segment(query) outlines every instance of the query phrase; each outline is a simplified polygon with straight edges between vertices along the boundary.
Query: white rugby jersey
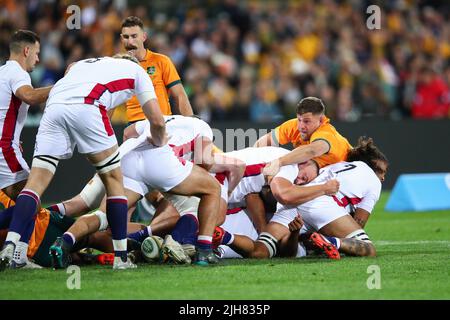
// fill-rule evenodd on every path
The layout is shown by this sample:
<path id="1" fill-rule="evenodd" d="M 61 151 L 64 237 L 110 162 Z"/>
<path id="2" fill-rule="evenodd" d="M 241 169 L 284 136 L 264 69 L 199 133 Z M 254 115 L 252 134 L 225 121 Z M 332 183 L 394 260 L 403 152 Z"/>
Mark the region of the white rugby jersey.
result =
<path id="1" fill-rule="evenodd" d="M 361 208 L 371 213 L 380 196 L 381 190 L 381 182 L 372 169 L 365 163 L 358 160 L 353 162 L 341 162 L 324 167 L 319 171 L 319 175 L 311 182 L 308 185 L 322 184 L 331 179 L 337 179 L 340 184 L 339 191 L 336 195 L 332 196 L 334 200 L 339 206 L 343 207 L 350 213 L 356 208 Z M 298 207 L 301 211 L 301 206 Z"/>
<path id="2" fill-rule="evenodd" d="M 81 60 L 75 63 L 64 77 L 57 82 L 51 90 L 47 101 L 47 105 L 56 104 L 91 104 L 107 110 L 114 108 L 130 99 L 134 95 L 138 95 L 145 94 L 150 99 L 156 99 L 156 96 L 153 85 L 147 74 L 141 66 L 129 60 L 105 57 Z M 140 101 L 142 106 L 147 101 Z"/>
<path id="3" fill-rule="evenodd" d="M 27 85 L 31 86 L 31 80 L 29 74 L 22 68 L 18 62 L 12 60 L 8 60 L 5 65 L 0 67 L 0 125 L 1 129 L 0 136 L 0 147 L 6 161 L 12 172 L 16 172 L 22 170 L 21 166 L 17 161 L 14 151 L 19 149 L 20 135 L 26 120 L 29 105 L 19 99 L 15 95 L 16 91 L 21 87 Z"/>
<path id="4" fill-rule="evenodd" d="M 186 160 L 191 161 L 193 160 L 193 152 L 195 145 L 195 139 L 199 137 L 205 137 L 212 141 L 213 141 L 213 135 L 212 130 L 208 124 L 204 121 L 195 117 L 188 117 L 180 115 L 172 115 L 168 116 L 164 116 L 167 134 L 169 137 L 168 143 L 172 148 L 177 156 Z M 150 136 L 150 124 L 148 120 L 137 121 L 135 128 L 139 135 L 145 135 Z"/>
<path id="5" fill-rule="evenodd" d="M 261 191 L 266 182 L 262 171 L 266 164 L 267 163 L 289 153 L 289 150 L 278 147 L 265 147 L 257 148 L 252 147 L 226 153 L 227 156 L 236 158 L 246 163 L 246 169 L 243 177 L 237 186 L 233 191 L 229 198 L 229 204 L 241 204 L 245 198 L 245 196 L 251 193 L 257 193 Z M 289 165 L 287 166 L 283 166 L 275 177 L 281 177 L 286 179 L 293 183 L 298 175 L 298 165 Z"/>

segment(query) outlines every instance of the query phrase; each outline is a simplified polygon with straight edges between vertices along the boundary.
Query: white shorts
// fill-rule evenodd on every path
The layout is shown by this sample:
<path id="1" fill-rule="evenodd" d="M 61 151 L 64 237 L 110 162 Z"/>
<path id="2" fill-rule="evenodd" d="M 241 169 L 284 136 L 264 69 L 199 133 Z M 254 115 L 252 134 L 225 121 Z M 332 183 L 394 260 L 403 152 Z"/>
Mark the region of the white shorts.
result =
<path id="1" fill-rule="evenodd" d="M 23 159 L 22 154 L 18 148 L 10 147 L 6 147 L 4 148 L 0 148 L 0 189 L 2 189 L 15 184 L 19 182 L 27 179 L 29 175 L 29 167 L 25 160 Z"/>
<path id="2" fill-rule="evenodd" d="M 124 178 L 124 187 L 143 196 L 151 190 L 156 189 L 163 192 L 167 192 L 182 183 L 192 172 L 193 164 L 188 161 L 183 161 L 179 159 L 168 145 L 161 147 L 156 147 L 149 145 L 132 151 L 124 156 L 121 161 L 121 167 Z"/>
<path id="3" fill-rule="evenodd" d="M 253 224 L 250 219 L 246 213 L 245 209 L 233 214 L 228 214 L 226 217 L 225 222 L 220 226 L 225 230 L 232 234 L 244 235 L 254 240 L 258 239 L 258 234 Z M 229 247 L 225 245 L 219 246 L 219 251 L 221 258 L 242 258 L 242 256 L 237 253 Z"/>
<path id="4" fill-rule="evenodd" d="M 219 182 L 221 190 L 221 198 L 226 202 L 224 203 L 228 204 L 228 188 L 229 182 L 228 184 L 228 179 L 225 174 L 221 173 L 211 173 L 209 174 L 216 178 L 217 181 Z"/>
<path id="5" fill-rule="evenodd" d="M 94 105 L 78 104 L 53 104 L 46 107 L 42 118 L 40 124 L 36 140 L 34 156 L 43 155 L 53 156 L 59 159 L 66 159 L 71 157 L 76 145 L 80 154 L 86 154 L 97 153 L 105 150 L 117 145 L 117 141 L 109 120 L 105 112 L 101 109 Z"/>
<path id="6" fill-rule="evenodd" d="M 348 214 L 348 213 L 344 208 L 339 206 L 330 196 L 320 196 L 295 208 L 289 208 L 283 207 L 279 208 L 270 221 L 271 222 L 276 222 L 285 226 L 288 228 L 288 225 L 296 216 L 298 212 L 300 214 L 305 224 L 305 228 L 309 230 L 319 231 L 324 226 L 339 218 Z"/>
<path id="7" fill-rule="evenodd" d="M 193 196 L 185 196 L 172 194 L 168 193 L 163 193 L 164 197 L 173 205 L 180 215 L 181 217 L 185 214 L 192 214 L 196 216 L 197 216 L 198 208 L 200 202 L 200 198 Z"/>

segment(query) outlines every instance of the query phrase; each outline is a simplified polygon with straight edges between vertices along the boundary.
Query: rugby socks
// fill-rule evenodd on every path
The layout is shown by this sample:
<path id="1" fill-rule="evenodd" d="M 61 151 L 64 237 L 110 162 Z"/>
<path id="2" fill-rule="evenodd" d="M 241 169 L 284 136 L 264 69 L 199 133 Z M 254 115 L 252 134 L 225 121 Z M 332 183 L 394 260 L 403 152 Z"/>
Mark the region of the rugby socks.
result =
<path id="1" fill-rule="evenodd" d="M 341 242 L 339 238 L 334 237 L 324 236 L 326 239 L 327 240 L 331 243 L 338 249 L 340 248 L 340 244 Z"/>
<path id="2" fill-rule="evenodd" d="M 18 195 L 15 207 L 15 213 L 12 218 L 9 228 L 9 231 L 5 243 L 11 242 L 17 244 L 22 234 L 24 234 L 29 224 L 36 212 L 40 204 L 40 198 L 38 194 L 33 191 L 29 189 L 25 189 Z"/>
<path id="3" fill-rule="evenodd" d="M 234 236 L 235 235 L 231 234 L 225 230 L 224 231 L 224 236 L 223 236 L 221 244 L 226 245 L 227 245 L 231 244 L 234 240 Z"/>
<path id="4" fill-rule="evenodd" d="M 59 204 L 54 204 L 46 208 L 47 209 L 51 211 L 56 212 L 60 214 L 60 216 L 65 216 L 66 212 L 65 207 L 63 203 L 57 203 Z"/>
<path id="5" fill-rule="evenodd" d="M 12 218 L 15 206 L 13 206 L 6 209 L 0 213 L 0 230 L 3 229 L 8 229 Z"/>
<path id="6" fill-rule="evenodd" d="M 147 238 L 148 237 L 152 235 L 152 233 L 151 226 L 148 226 L 143 229 L 133 233 L 128 234 L 128 236 L 127 237 L 136 241 L 141 242 Z"/>
<path id="7" fill-rule="evenodd" d="M 196 246 L 198 249 L 205 250 L 211 250 L 212 248 L 212 236 L 200 235 L 199 235 L 197 239 Z"/>
<path id="8" fill-rule="evenodd" d="M 196 243 L 198 231 L 198 220 L 194 215 L 190 214 L 185 214 L 178 220 L 174 228 L 171 233 L 172 238 L 181 244 L 190 244 L 195 245 Z"/>
<path id="9" fill-rule="evenodd" d="M 115 257 L 120 257 L 124 263 L 127 261 L 127 211 L 128 207 L 127 202 L 127 198 L 124 196 L 113 196 L 107 198 L 107 202 L 106 206 L 107 216 L 108 223 L 110 227 L 112 235 Z"/>
<path id="10" fill-rule="evenodd" d="M 62 237 L 63 240 L 65 244 L 69 249 L 73 247 L 73 246 L 76 242 L 75 236 L 71 233 L 69 232 L 65 232 Z"/>

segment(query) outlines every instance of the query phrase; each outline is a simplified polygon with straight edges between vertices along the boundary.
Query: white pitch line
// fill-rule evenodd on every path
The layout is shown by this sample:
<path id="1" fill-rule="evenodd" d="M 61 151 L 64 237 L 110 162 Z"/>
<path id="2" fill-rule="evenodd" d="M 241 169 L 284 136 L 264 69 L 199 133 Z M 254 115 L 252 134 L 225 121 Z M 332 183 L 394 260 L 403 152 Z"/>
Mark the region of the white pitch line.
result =
<path id="1" fill-rule="evenodd" d="M 446 244 L 450 245 L 450 241 L 444 240 L 427 240 L 423 241 L 374 241 L 375 245 L 382 245 L 380 246 L 387 245 L 416 245 L 435 244 Z"/>

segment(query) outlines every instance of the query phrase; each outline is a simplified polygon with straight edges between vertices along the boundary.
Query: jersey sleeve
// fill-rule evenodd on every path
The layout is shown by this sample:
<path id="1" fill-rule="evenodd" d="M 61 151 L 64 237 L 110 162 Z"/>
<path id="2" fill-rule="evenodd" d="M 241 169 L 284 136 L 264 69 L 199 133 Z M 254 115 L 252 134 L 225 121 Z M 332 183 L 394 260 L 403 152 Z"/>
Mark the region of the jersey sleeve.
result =
<path id="1" fill-rule="evenodd" d="M 175 85 L 182 82 L 179 75 L 173 63 L 169 57 L 165 57 L 167 58 L 163 60 L 165 65 L 162 69 L 163 70 L 162 75 L 163 82 L 167 89 L 169 89 Z"/>
<path id="2" fill-rule="evenodd" d="M 297 128 L 297 119 L 292 119 L 285 122 L 279 126 L 272 130 L 272 139 L 275 145 L 285 145 L 293 141 L 293 134 Z"/>
<path id="3" fill-rule="evenodd" d="M 19 68 L 17 68 L 18 70 L 17 74 L 12 78 L 10 80 L 10 85 L 13 93 L 16 94 L 16 91 L 21 87 L 26 85 L 31 86 L 31 80 L 30 75 L 26 72 Z"/>
<path id="4" fill-rule="evenodd" d="M 310 140 L 312 144 L 315 141 L 319 141 L 321 140 L 327 143 L 329 147 L 328 152 L 329 154 L 336 142 L 335 140 L 336 140 L 333 134 L 327 131 L 321 130 L 320 129 L 318 130 L 312 134 L 312 135 Z"/>
<path id="5" fill-rule="evenodd" d="M 288 166 L 283 166 L 281 167 L 279 172 L 274 176 L 274 178 L 279 177 L 279 178 L 283 178 L 293 183 L 298 175 L 298 166 L 296 165 L 286 165 Z"/>
<path id="6" fill-rule="evenodd" d="M 137 65 L 136 64 L 137 76 L 136 74 L 135 90 L 135 94 L 138 99 L 141 106 L 142 106 L 148 101 L 152 99 L 157 99 L 157 98 L 153 84 L 144 69 Z"/>
<path id="7" fill-rule="evenodd" d="M 361 202 L 355 205 L 356 208 L 360 208 L 363 209 L 368 212 L 371 213 L 375 205 L 379 199 L 380 198 L 381 188 L 381 182 L 377 181 L 367 194 L 363 196 Z"/>

